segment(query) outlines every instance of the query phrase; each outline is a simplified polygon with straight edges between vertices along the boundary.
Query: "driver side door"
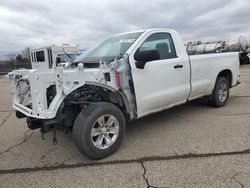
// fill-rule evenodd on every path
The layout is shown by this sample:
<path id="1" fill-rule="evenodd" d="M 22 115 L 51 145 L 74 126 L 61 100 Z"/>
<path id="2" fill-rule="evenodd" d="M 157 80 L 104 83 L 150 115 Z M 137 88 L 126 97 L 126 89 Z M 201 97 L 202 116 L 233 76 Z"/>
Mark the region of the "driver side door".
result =
<path id="1" fill-rule="evenodd" d="M 169 33 L 161 32 L 163 33 L 154 33 L 148 36 L 144 41 L 138 48 L 137 50 L 143 51 L 152 50 L 158 50 L 160 55 L 160 59 L 147 62 L 146 63 L 143 69 L 135 67 L 136 61 L 133 55 L 130 58 L 132 73 L 134 84 L 137 106 L 137 113 L 139 118 L 145 115 L 165 109 L 178 104 L 185 103 L 190 91 L 189 78 L 190 74 L 187 60 L 183 57 L 178 55 L 176 51 L 172 37 Z"/>

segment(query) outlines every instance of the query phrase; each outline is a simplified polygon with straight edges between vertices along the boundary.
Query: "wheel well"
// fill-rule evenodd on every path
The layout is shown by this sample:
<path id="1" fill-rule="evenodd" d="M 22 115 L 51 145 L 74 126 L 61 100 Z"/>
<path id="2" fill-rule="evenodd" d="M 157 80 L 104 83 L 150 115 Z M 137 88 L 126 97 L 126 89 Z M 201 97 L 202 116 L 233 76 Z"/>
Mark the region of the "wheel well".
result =
<path id="1" fill-rule="evenodd" d="M 66 127 L 68 127 L 72 125 L 72 121 L 74 121 L 76 117 L 82 109 L 89 105 L 90 103 L 97 102 L 107 102 L 111 103 L 115 105 L 121 109 L 126 119 L 130 117 L 129 116 L 127 105 L 125 100 L 121 94 L 117 91 L 113 91 L 104 87 L 96 85 L 86 84 L 72 92 L 72 93 L 68 94 L 67 96 L 62 103 L 58 111 L 57 116 L 58 121 L 62 123 L 59 124 L 67 124 Z M 68 123 L 65 121 L 69 121 Z"/>
<path id="2" fill-rule="evenodd" d="M 93 102 L 109 102 L 116 105 L 117 106 L 122 110 L 125 111 L 127 111 L 125 101 L 124 101 L 122 96 L 121 95 L 118 91 L 113 91 L 107 88 L 97 85 L 85 84 L 85 85 L 77 89 L 68 95 L 65 99 L 66 102 L 73 104 L 87 104 Z"/>
<path id="3" fill-rule="evenodd" d="M 232 72 L 231 71 L 227 69 L 228 70 L 224 70 L 219 73 L 217 77 L 224 77 L 228 79 L 229 85 L 231 88 L 232 84 Z"/>

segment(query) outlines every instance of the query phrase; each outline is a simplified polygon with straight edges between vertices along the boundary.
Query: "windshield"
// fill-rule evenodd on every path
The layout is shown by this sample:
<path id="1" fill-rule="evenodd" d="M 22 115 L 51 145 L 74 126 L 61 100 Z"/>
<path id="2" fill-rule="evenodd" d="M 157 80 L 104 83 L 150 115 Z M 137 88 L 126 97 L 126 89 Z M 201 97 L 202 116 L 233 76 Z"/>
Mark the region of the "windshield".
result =
<path id="1" fill-rule="evenodd" d="M 77 57 L 75 61 L 76 62 L 94 62 L 102 60 L 105 61 L 109 61 L 115 58 L 116 57 L 120 57 L 126 53 L 126 52 L 135 41 L 142 33 L 143 32 L 137 32 L 133 33 L 121 34 L 113 36 L 101 42 L 94 48 L 88 52 L 84 54 Z"/>

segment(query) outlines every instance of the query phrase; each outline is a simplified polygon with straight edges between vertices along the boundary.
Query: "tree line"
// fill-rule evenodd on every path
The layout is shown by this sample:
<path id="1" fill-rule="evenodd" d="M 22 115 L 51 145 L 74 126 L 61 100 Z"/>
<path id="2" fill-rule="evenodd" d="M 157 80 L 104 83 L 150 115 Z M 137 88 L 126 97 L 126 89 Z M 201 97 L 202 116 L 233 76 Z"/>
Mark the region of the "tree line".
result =
<path id="1" fill-rule="evenodd" d="M 7 72 L 15 69 L 24 68 L 31 68 L 30 52 L 30 48 L 28 47 L 27 47 L 22 50 L 21 50 L 17 53 L 11 53 L 7 54 L 5 60 L 1 61 L 0 64 L 0 71 L 3 72 Z"/>

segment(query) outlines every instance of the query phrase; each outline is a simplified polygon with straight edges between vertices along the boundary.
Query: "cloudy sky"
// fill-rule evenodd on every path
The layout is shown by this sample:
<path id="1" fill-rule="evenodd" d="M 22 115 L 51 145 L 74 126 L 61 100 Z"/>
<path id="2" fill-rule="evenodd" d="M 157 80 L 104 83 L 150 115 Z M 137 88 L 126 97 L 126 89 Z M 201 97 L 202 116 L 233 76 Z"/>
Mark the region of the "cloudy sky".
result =
<path id="1" fill-rule="evenodd" d="M 77 44 L 83 47 L 90 47 L 103 38 L 116 33 L 147 28 L 170 28 L 179 31 L 185 41 L 194 40 L 221 40 L 230 38 L 242 34 L 247 36 L 250 42 L 250 4 L 249 0 L 211 0 L 207 1 L 195 0 L 183 0 L 179 1 L 175 0 L 127 0 L 123 1 L 99 0 L 67 0 L 62 0 L 58 1 L 48 0 L 35 1 L 29 0 L 0 0 L 0 59 L 3 59 L 7 53 L 17 51 L 25 47 L 33 47 L 50 44 L 60 44 L 64 43 Z"/>

